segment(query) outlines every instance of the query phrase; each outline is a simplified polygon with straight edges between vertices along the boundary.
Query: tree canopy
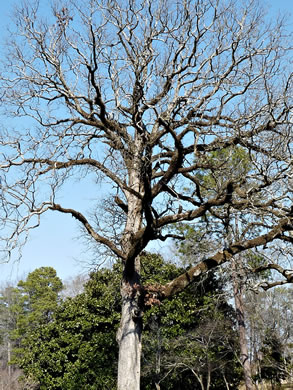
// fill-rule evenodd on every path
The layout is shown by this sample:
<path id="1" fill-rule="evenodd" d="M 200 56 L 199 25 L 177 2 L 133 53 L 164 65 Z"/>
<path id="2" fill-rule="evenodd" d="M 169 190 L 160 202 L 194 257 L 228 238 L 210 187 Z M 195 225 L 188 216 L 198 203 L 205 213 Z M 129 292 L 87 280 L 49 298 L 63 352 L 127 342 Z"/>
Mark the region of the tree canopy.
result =
<path id="1" fill-rule="evenodd" d="M 211 214 L 218 219 L 225 217 L 216 211 L 225 204 L 240 212 L 245 228 L 239 243 L 231 246 L 225 256 L 218 253 L 215 261 L 227 261 L 234 253 L 270 242 L 276 238 L 291 243 L 291 202 L 291 129 L 292 87 L 290 71 L 286 72 L 287 48 L 282 18 L 274 24 L 265 21 L 263 10 L 253 3 L 197 1 L 193 7 L 189 1 L 173 7 L 164 0 L 155 3 L 115 2 L 88 3 L 68 2 L 68 7 L 54 7 L 44 16 L 39 1 L 17 8 L 14 30 L 1 78 L 2 110 L 14 117 L 30 119 L 27 131 L 17 123 L 19 130 L 2 130 L 1 143 L 2 221 L 11 234 L 7 249 L 13 249 L 18 238 L 37 225 L 40 215 L 50 209 L 70 214 L 80 222 L 91 237 L 129 264 L 150 240 L 165 239 L 164 229 L 168 224 L 185 220 L 195 220 Z M 101 180 L 110 180 L 114 190 L 110 199 L 114 208 L 106 207 L 101 212 L 117 220 L 118 209 L 122 213 L 118 223 L 104 225 L 101 214 L 91 221 L 79 211 L 58 203 L 58 190 L 72 175 L 83 178 L 84 172 L 93 173 Z M 251 169 L 240 176 L 231 175 L 221 182 L 213 183 L 213 191 L 204 191 L 208 184 L 196 172 L 208 171 L 216 178 L 226 167 L 226 159 L 210 159 L 211 154 L 225 148 L 227 157 L 237 145 L 245 152 L 245 161 L 239 156 L 237 165 L 246 164 L 248 157 Z M 133 231 L 128 250 L 123 243 L 127 231 Z M 284 273 L 284 277 L 290 280 L 290 274 Z M 130 218 L 135 213 L 135 222 Z"/>

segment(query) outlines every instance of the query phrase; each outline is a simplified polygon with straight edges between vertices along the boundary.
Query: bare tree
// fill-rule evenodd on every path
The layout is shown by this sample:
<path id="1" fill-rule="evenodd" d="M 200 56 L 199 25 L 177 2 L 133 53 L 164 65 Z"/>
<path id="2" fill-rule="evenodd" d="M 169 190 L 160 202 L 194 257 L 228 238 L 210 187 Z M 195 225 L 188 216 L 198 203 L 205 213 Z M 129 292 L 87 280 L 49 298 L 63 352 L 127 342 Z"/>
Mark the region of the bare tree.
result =
<path id="1" fill-rule="evenodd" d="M 73 297 L 74 297 L 80 294 L 84 291 L 84 285 L 88 280 L 88 276 L 81 274 L 80 274 L 73 277 L 69 278 L 64 281 L 64 287 L 61 293 L 62 298 Z"/>
<path id="2" fill-rule="evenodd" d="M 41 216 L 49 210 L 70 215 L 76 219 L 90 238 L 123 262 L 122 289 L 122 320 L 117 336 L 119 347 L 118 389 L 139 390 L 142 323 L 141 318 L 144 305 L 155 303 L 180 291 L 201 274 L 228 261 L 236 254 L 255 247 L 292 243 L 292 189 L 288 184 L 291 177 L 292 117 L 292 77 L 287 68 L 288 50 L 282 20 L 269 21 L 254 1 L 208 0 L 173 2 L 167 0 L 151 1 L 122 0 L 80 1 L 68 0 L 49 10 L 48 2 L 30 1 L 17 10 L 6 61 L 1 72 L 1 97 L 2 112 L 11 118 L 15 128 L 6 127 L 1 133 L 1 208 L 3 253 L 6 257 L 26 241 L 27 233 L 39 225 Z M 221 208 L 227 204 L 241 215 L 243 231 L 239 239 L 211 255 L 165 286 L 140 286 L 140 254 L 149 242 L 174 236 L 167 226 L 179 222 L 215 218 L 222 222 Z M 64 183 L 76 178 L 83 186 L 83 179 L 91 175 L 107 185 L 107 198 L 114 202 L 119 214 L 109 207 L 94 216 L 60 202 L 59 193 Z M 209 192 L 201 173 L 208 170 L 215 178 L 224 165 L 211 159 L 211 153 L 223 149 L 232 150 L 236 145 L 246 150 L 252 166 L 248 174 L 221 182 Z M 293 271 L 278 268 L 284 284 L 293 281 Z"/>
<path id="3" fill-rule="evenodd" d="M 264 356 L 262 349 L 265 339 L 265 335 L 269 332 L 275 332 L 276 337 L 281 341 L 284 355 L 284 366 L 281 371 L 286 376 L 292 380 L 292 369 L 290 373 L 292 365 L 291 361 L 292 353 L 292 319 L 293 314 L 292 307 L 292 302 L 293 292 L 291 288 L 280 287 L 269 291 L 263 291 L 256 294 L 251 292 L 246 294 L 245 301 L 246 316 L 248 321 L 248 327 L 250 335 L 250 340 L 249 340 L 254 369 L 254 374 L 261 380 L 261 364 Z"/>

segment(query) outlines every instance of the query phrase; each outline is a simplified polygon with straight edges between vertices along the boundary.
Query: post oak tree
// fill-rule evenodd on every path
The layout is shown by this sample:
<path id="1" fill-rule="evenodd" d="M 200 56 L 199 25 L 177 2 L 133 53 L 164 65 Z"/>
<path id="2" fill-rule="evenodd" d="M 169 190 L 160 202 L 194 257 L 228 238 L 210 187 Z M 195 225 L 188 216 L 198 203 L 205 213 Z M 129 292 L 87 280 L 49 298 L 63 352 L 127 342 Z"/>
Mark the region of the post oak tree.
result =
<path id="1" fill-rule="evenodd" d="M 3 115 L 13 117 L 11 128 L 4 123 L 0 139 L 1 164 L 1 208 L 3 252 L 6 257 L 18 246 L 25 242 L 28 232 L 39 225 L 40 217 L 49 210 L 73 216 L 91 239 L 120 259 L 124 266 L 121 280 L 122 316 L 117 338 L 119 348 L 118 389 L 137 390 L 139 385 L 142 324 L 141 317 L 144 305 L 153 304 L 182 290 L 201 274 L 230 260 L 236 254 L 255 247 L 274 245 L 283 249 L 292 242 L 292 180 L 291 161 L 292 126 L 292 78 L 289 67 L 290 58 L 283 18 L 269 20 L 255 1 L 203 0 L 175 2 L 164 0 L 153 2 L 146 0 L 61 1 L 51 7 L 41 0 L 25 3 L 16 10 L 6 58 L 1 70 L 1 106 Z M 243 230 L 240 239 L 216 251 L 179 277 L 163 286 L 140 286 L 140 253 L 152 241 L 164 241 L 173 235 L 167 227 L 178 222 L 214 218 L 222 219 L 221 208 L 225 204 L 242 215 Z M 93 218 L 82 210 L 68 206 L 68 202 L 57 197 L 63 185 L 74 178 L 81 181 L 91 175 L 107 186 L 107 201 L 103 210 Z M 232 151 L 236 145 L 246 150 L 253 168 L 240 178 L 232 176 L 211 191 L 206 191 L 206 184 L 196 173 L 209 170 L 216 178 L 223 166 L 210 158 L 210 153 L 225 148 Z M 274 262 L 262 264 L 275 269 L 283 279 L 275 283 L 293 282 L 293 272 Z"/>

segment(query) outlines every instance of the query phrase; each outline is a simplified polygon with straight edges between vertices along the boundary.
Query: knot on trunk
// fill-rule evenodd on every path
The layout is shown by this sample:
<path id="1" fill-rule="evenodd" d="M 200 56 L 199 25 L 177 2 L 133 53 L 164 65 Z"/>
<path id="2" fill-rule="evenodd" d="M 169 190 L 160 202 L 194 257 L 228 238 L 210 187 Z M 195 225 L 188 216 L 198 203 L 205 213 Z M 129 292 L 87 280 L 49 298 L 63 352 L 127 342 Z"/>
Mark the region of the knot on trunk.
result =
<path id="1" fill-rule="evenodd" d="M 143 311 L 137 308 L 134 308 L 132 311 L 132 318 L 134 322 L 136 322 L 141 321 L 144 313 L 143 312 Z"/>
<path id="2" fill-rule="evenodd" d="M 160 305 L 162 300 L 164 296 L 164 287 L 160 285 L 156 284 L 158 285 L 146 285 L 143 287 L 144 305 L 147 307 L 151 307 L 155 305 Z"/>
<path id="3" fill-rule="evenodd" d="M 124 288 L 124 293 L 130 298 L 136 302 L 138 308 L 149 308 L 155 305 L 160 305 L 162 301 L 165 297 L 164 290 L 165 292 L 165 287 L 159 284 L 148 284 L 143 286 L 137 283 L 130 284 L 128 283 Z M 142 317 L 144 311 L 136 308 L 133 312 L 133 318 Z"/>

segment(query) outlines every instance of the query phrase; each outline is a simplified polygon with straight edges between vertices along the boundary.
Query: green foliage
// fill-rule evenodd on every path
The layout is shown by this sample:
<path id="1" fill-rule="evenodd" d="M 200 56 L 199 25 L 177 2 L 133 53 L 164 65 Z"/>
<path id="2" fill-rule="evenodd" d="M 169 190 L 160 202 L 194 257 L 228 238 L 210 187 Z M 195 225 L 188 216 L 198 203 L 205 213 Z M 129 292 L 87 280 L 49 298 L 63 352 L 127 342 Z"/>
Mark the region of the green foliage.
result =
<path id="1" fill-rule="evenodd" d="M 15 295 L 18 296 L 17 302 L 14 306 L 13 311 L 18 314 L 16 335 L 20 336 L 26 333 L 28 327 L 33 328 L 42 324 L 48 323 L 51 319 L 53 313 L 56 309 L 58 304 L 59 296 L 63 286 L 61 280 L 57 277 L 56 272 L 52 267 L 41 267 L 30 273 L 25 281 L 20 281 L 15 291 Z"/>
<path id="2" fill-rule="evenodd" d="M 57 277 L 56 272 L 52 267 L 41 267 L 30 273 L 25 281 L 20 281 L 16 289 L 13 291 L 15 303 L 11 308 L 11 312 L 16 319 L 15 329 L 11 332 L 11 338 L 15 341 L 14 356 L 11 362 L 17 364 L 22 368 L 25 363 L 26 358 L 30 351 L 32 345 L 34 345 L 36 333 L 40 327 L 44 326 L 49 323 L 52 319 L 53 314 L 57 308 L 59 300 L 59 294 L 62 289 L 62 281 Z"/>
<path id="3" fill-rule="evenodd" d="M 197 223 L 196 226 L 193 224 L 179 223 L 174 228 L 178 234 L 182 235 L 186 238 L 182 241 L 181 240 L 176 242 L 176 247 L 181 263 L 185 266 L 190 266 L 206 257 L 219 246 L 219 240 L 215 237 L 211 237 L 208 233 L 205 225 L 203 224 Z"/>
<path id="4" fill-rule="evenodd" d="M 74 298 L 67 298 L 57 309 L 54 314 L 54 318 L 48 324 L 41 326 L 35 330 L 35 339 L 29 351 L 22 362 L 22 367 L 27 375 L 32 375 L 40 384 L 40 390 L 50 389 L 83 390 L 111 389 L 115 388 L 117 359 L 117 344 L 115 338 L 120 316 L 119 274 L 108 270 L 102 270 L 92 274 L 90 280 L 85 286 L 84 292 Z"/>
<path id="5" fill-rule="evenodd" d="M 35 282 L 31 284 L 31 275 L 25 282 L 21 282 L 17 291 L 21 292 L 20 297 L 27 316 L 33 316 L 32 328 L 22 334 L 25 340 L 26 348 L 19 351 L 17 361 L 27 377 L 33 377 L 39 384 L 39 390 L 100 390 L 115 390 L 118 349 L 116 341 L 116 332 L 119 325 L 121 308 L 120 299 L 120 265 L 116 264 L 112 270 L 103 269 L 91 274 L 89 281 L 85 285 L 83 293 L 73 298 L 68 298 L 54 306 L 50 300 L 50 316 L 41 316 L 43 297 Z M 164 301 L 161 305 L 152 307 L 144 313 L 144 350 L 142 362 L 142 382 L 141 389 L 150 390 L 159 382 L 162 390 L 182 389 L 182 382 L 186 390 L 199 388 L 199 383 L 194 373 L 200 366 L 200 373 L 205 379 L 207 375 L 207 367 L 213 366 L 211 373 L 214 389 L 224 389 L 223 374 L 232 382 L 238 383 L 238 369 L 232 351 L 235 346 L 235 335 L 233 329 L 234 313 L 223 297 L 221 284 L 211 273 L 197 285 L 193 285 L 172 299 Z M 183 269 L 165 261 L 159 256 L 145 253 L 142 259 L 142 281 L 145 286 L 150 285 L 163 284 L 182 273 Z M 22 314 L 19 319 L 27 318 Z M 32 307 L 39 313 L 33 313 Z M 19 345 L 24 346 L 24 339 Z"/>
<path id="6" fill-rule="evenodd" d="M 209 167 L 209 171 L 203 170 L 198 172 L 197 176 L 201 183 L 205 191 L 202 191 L 202 195 L 213 195 L 219 192 L 225 183 L 229 180 L 241 181 L 244 176 L 245 178 L 251 167 L 251 163 L 250 158 L 246 150 L 240 146 L 234 147 L 224 148 L 220 150 L 210 152 L 206 157 Z"/>

